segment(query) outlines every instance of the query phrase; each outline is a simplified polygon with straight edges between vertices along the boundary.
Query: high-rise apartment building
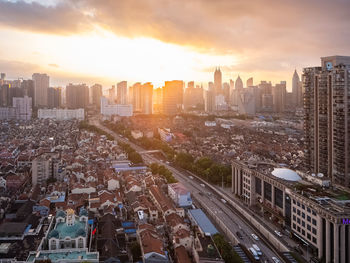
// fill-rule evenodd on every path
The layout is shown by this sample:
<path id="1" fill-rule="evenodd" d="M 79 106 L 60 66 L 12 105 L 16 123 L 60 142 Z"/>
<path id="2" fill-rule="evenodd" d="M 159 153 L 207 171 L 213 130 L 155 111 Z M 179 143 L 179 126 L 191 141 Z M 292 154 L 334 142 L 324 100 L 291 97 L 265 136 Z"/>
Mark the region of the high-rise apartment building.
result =
<path id="1" fill-rule="evenodd" d="M 163 114 L 168 115 L 176 115 L 179 110 L 182 110 L 183 98 L 183 89 L 184 85 L 183 81 L 179 80 L 174 80 L 172 81 L 165 81 L 165 84 L 163 88 L 163 101 L 162 106 L 163 110 Z"/>
<path id="2" fill-rule="evenodd" d="M 192 81 L 190 82 L 188 82 L 188 86 L 184 93 L 184 108 L 187 109 L 191 109 L 201 105 L 203 106 L 204 105 L 203 88 L 197 85 L 198 86 L 194 87 L 194 82 Z"/>
<path id="3" fill-rule="evenodd" d="M 49 76 L 46 74 L 35 73 L 32 75 L 32 79 L 34 83 L 34 88 L 35 92 L 34 93 L 35 97 L 34 102 L 35 100 L 35 106 L 40 107 L 44 107 L 48 106 L 48 96 L 49 80 Z"/>
<path id="4" fill-rule="evenodd" d="M 145 114 L 152 114 L 152 110 L 153 104 L 152 106 L 153 98 L 153 87 L 152 83 L 148 82 L 146 83 L 144 83 L 141 87 L 141 105 L 142 113 Z"/>
<path id="5" fill-rule="evenodd" d="M 16 110 L 17 119 L 24 120 L 30 120 L 32 116 L 32 98 L 28 97 L 29 96 L 26 96 L 22 97 L 14 97 L 13 100 L 13 106 Z"/>
<path id="6" fill-rule="evenodd" d="M 220 70 L 220 68 L 216 68 L 215 72 L 214 73 L 214 88 L 215 96 L 221 94 L 222 94 L 222 74 Z"/>
<path id="7" fill-rule="evenodd" d="M 77 84 L 75 85 L 70 83 L 66 88 L 66 102 L 67 108 L 72 109 L 85 108 L 88 106 L 89 102 L 89 89 L 87 85 L 85 84 Z"/>
<path id="8" fill-rule="evenodd" d="M 91 89 L 92 101 L 92 103 L 95 107 L 99 109 L 101 104 L 101 97 L 103 96 L 102 89 L 102 85 L 98 84 L 94 84 L 90 89 Z"/>
<path id="9" fill-rule="evenodd" d="M 213 112 L 215 109 L 215 91 L 214 84 L 213 82 L 209 82 L 208 85 L 208 89 L 205 93 L 205 111 L 208 112 Z"/>
<path id="10" fill-rule="evenodd" d="M 246 83 L 246 87 L 254 86 L 253 85 L 253 77 L 249 77 L 251 78 L 247 79 Z"/>
<path id="11" fill-rule="evenodd" d="M 304 106 L 305 116 L 304 123 L 306 150 L 306 160 L 312 173 L 322 173 L 332 178 L 332 183 L 349 188 L 350 186 L 350 83 L 350 57 L 342 56 L 321 57 L 321 67 L 314 67 L 304 68 L 302 78 L 304 93 Z"/>
<path id="12" fill-rule="evenodd" d="M 281 113 L 285 110 L 286 100 L 286 83 L 285 81 L 281 81 L 281 83 L 275 85 L 272 90 L 273 102 L 273 108 L 275 113 Z"/>
<path id="13" fill-rule="evenodd" d="M 115 103 L 115 98 L 116 100 L 115 95 L 116 97 L 115 91 L 115 87 L 116 86 L 112 85 L 112 88 L 108 90 L 108 98 L 110 103 Z"/>
<path id="14" fill-rule="evenodd" d="M 58 88 L 49 88 L 48 91 L 48 108 L 59 108 L 61 105 L 61 98 L 62 94 L 61 92 L 61 88 L 57 87 Z"/>
<path id="15" fill-rule="evenodd" d="M 302 85 L 299 76 L 296 70 L 295 70 L 293 75 L 292 82 L 292 87 L 293 101 L 293 105 L 297 107 L 301 107 L 303 106 L 303 102 Z"/>
<path id="16" fill-rule="evenodd" d="M 141 100 L 142 102 L 141 94 L 141 90 L 142 86 L 140 82 L 137 82 L 132 85 L 129 90 L 130 97 L 130 101 L 133 106 L 134 113 L 135 112 L 141 112 L 142 110 L 142 105 Z"/>
<path id="17" fill-rule="evenodd" d="M 117 84 L 117 104 L 126 104 L 128 103 L 127 85 L 127 81 L 122 81 L 118 83 Z"/>
<path id="18" fill-rule="evenodd" d="M 21 84 L 21 88 L 24 90 L 24 94 L 32 98 L 32 108 L 34 108 L 35 104 L 35 92 L 34 81 L 29 79 L 30 80 L 23 80 Z"/>

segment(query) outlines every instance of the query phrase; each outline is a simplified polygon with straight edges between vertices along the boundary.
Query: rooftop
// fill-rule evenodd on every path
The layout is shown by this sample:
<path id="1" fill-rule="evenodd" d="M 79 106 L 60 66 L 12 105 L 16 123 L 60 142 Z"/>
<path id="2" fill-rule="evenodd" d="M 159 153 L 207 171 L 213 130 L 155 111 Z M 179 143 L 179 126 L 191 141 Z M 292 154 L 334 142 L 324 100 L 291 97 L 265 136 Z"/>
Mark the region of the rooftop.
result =
<path id="1" fill-rule="evenodd" d="M 218 233 L 218 231 L 205 214 L 201 209 L 190 209 L 189 212 L 190 216 L 194 219 L 197 225 L 199 226 L 203 233 L 208 233 L 211 235 Z"/>
<path id="2" fill-rule="evenodd" d="M 98 260 L 98 252 L 77 251 L 70 251 L 66 250 L 68 251 L 56 252 L 44 252 L 46 251 L 33 252 L 28 256 L 27 262 L 35 262 L 36 260 L 40 260 L 49 259 L 53 262 L 59 262 L 62 260 Z"/>

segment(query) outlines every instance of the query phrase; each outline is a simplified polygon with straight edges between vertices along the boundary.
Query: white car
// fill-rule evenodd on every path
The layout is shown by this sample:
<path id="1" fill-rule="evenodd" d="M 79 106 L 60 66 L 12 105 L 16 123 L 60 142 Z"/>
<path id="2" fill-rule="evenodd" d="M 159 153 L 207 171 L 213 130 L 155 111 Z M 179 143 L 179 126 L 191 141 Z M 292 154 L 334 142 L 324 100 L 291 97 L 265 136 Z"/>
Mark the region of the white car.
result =
<path id="1" fill-rule="evenodd" d="M 251 234 L 252 238 L 257 241 L 259 240 L 258 236 L 254 234 Z"/>
<path id="2" fill-rule="evenodd" d="M 205 187 L 205 184 L 200 184 L 200 186 Z"/>
<path id="3" fill-rule="evenodd" d="M 280 260 L 276 257 L 272 257 L 272 260 L 276 263 L 280 263 Z"/>
<path id="4" fill-rule="evenodd" d="M 189 176 L 190 179 L 193 179 L 193 176 Z"/>
<path id="5" fill-rule="evenodd" d="M 254 248 L 254 249 L 260 257 L 261 255 L 262 257 L 262 252 L 259 247 L 255 244 L 252 244 L 252 248 Z"/>
<path id="6" fill-rule="evenodd" d="M 274 231 L 277 236 L 282 237 L 282 236 L 281 232 L 280 232 L 276 230 Z"/>

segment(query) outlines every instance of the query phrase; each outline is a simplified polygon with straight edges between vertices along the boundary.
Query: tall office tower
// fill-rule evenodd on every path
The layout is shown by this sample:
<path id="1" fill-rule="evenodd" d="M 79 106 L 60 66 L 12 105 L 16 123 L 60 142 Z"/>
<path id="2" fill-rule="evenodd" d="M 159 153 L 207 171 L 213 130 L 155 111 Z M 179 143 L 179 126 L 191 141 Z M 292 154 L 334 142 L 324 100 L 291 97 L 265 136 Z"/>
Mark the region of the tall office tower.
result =
<path id="1" fill-rule="evenodd" d="M 11 106 L 10 97 L 10 84 L 2 84 L 0 88 L 0 107 L 9 107 Z"/>
<path id="2" fill-rule="evenodd" d="M 194 86 L 194 82 L 190 82 L 188 83 L 188 87 L 189 88 L 185 89 L 184 96 L 184 108 L 187 109 L 193 109 L 199 107 L 203 107 L 204 103 L 203 90 L 203 88 L 197 85 L 195 89 Z"/>
<path id="3" fill-rule="evenodd" d="M 25 120 L 30 120 L 32 116 L 32 98 L 28 97 L 29 96 L 26 96 L 22 97 L 14 97 L 13 100 L 13 107 L 16 108 L 16 115 L 17 115 L 16 119 Z"/>
<path id="4" fill-rule="evenodd" d="M 234 84 L 234 82 L 231 78 L 230 80 L 230 97 L 229 101 L 230 99 L 230 104 L 233 105 L 234 105 L 234 87 L 235 89 Z"/>
<path id="5" fill-rule="evenodd" d="M 152 83 L 148 82 L 146 83 L 144 83 L 141 88 L 141 107 L 142 111 L 140 111 L 144 114 L 152 114 L 152 110 L 153 94 L 153 87 Z"/>
<path id="6" fill-rule="evenodd" d="M 154 90 L 153 95 L 153 113 L 161 113 L 162 111 L 162 100 L 163 102 L 162 95 L 163 90 L 162 88 L 158 88 Z"/>
<path id="7" fill-rule="evenodd" d="M 223 85 L 223 93 L 225 100 L 226 104 L 229 104 L 230 100 L 230 85 L 226 82 L 224 82 Z"/>
<path id="8" fill-rule="evenodd" d="M 241 90 L 238 95 L 237 102 L 237 106 L 239 114 L 249 115 L 253 115 L 254 116 L 256 112 L 255 107 L 255 102 L 254 91 L 252 86 L 249 87 L 251 88 Z"/>
<path id="9" fill-rule="evenodd" d="M 61 105 L 61 98 L 62 94 L 61 92 L 61 88 L 57 87 L 58 88 L 49 88 L 48 91 L 48 108 L 59 108 Z"/>
<path id="10" fill-rule="evenodd" d="M 235 89 L 238 90 L 242 90 L 243 88 L 243 82 L 241 78 L 239 77 L 241 76 L 238 76 L 235 82 Z"/>
<path id="11" fill-rule="evenodd" d="M 112 85 L 112 88 L 108 90 L 108 99 L 110 103 L 114 104 L 115 102 L 116 97 L 115 94 L 115 87 L 116 86 Z"/>
<path id="12" fill-rule="evenodd" d="M 117 104 L 127 104 L 128 102 L 127 85 L 127 81 L 122 81 L 117 84 Z"/>
<path id="13" fill-rule="evenodd" d="M 246 82 L 247 87 L 253 86 L 253 77 L 250 77 Z"/>
<path id="14" fill-rule="evenodd" d="M 255 99 L 261 100 L 260 101 L 260 103 L 261 107 L 260 110 L 265 111 L 272 111 L 273 109 L 273 103 L 272 90 L 272 86 L 271 82 L 261 81 L 262 82 L 258 85 L 260 92 L 260 97 Z"/>
<path id="15" fill-rule="evenodd" d="M 316 174 L 322 173 L 330 177 L 333 183 L 348 188 L 350 187 L 350 82 L 350 56 L 331 56 L 321 58 L 321 67 L 312 67 L 303 69 L 302 81 L 304 90 L 304 105 L 305 115 L 304 123 L 306 150 L 306 159 L 311 171 Z"/>
<path id="16" fill-rule="evenodd" d="M 34 87 L 35 93 L 34 91 L 35 99 L 35 106 L 40 107 L 44 107 L 48 106 L 48 96 L 49 80 L 49 76 L 46 74 L 35 73 L 32 75 L 32 79 L 34 82 Z"/>
<path id="17" fill-rule="evenodd" d="M 29 79 L 30 80 L 23 80 L 21 84 L 21 88 L 24 90 L 24 94 L 29 97 L 32 98 L 32 108 L 34 108 L 35 104 L 35 94 L 34 81 Z"/>
<path id="18" fill-rule="evenodd" d="M 141 90 L 142 86 L 140 82 L 137 82 L 130 87 L 129 92 L 130 97 L 130 101 L 133 106 L 133 111 L 136 112 L 142 112 L 142 103 Z"/>
<path id="19" fill-rule="evenodd" d="M 223 94 L 222 93 L 222 74 L 220 70 L 220 68 L 216 68 L 215 72 L 214 73 L 214 89 L 215 95 Z"/>
<path id="20" fill-rule="evenodd" d="M 281 81 L 280 84 L 276 84 L 273 88 L 272 90 L 273 102 L 273 108 L 275 113 L 280 113 L 284 112 L 285 108 L 286 100 L 286 83 L 285 81 Z"/>
<path id="21" fill-rule="evenodd" d="M 292 82 L 292 86 L 293 102 L 294 106 L 301 107 L 303 104 L 303 100 L 302 87 L 300 79 L 298 74 L 296 70 L 295 70 L 293 75 Z"/>
<path id="22" fill-rule="evenodd" d="M 66 88 L 66 102 L 67 108 L 72 109 L 86 108 L 88 106 L 89 102 L 89 89 L 87 85 L 85 84 L 77 84 L 75 85 L 70 83 Z"/>
<path id="23" fill-rule="evenodd" d="M 90 89 L 91 90 L 92 100 L 92 104 L 98 109 L 100 109 L 101 103 L 101 98 L 103 95 L 102 89 L 102 85 L 98 84 L 94 84 Z"/>
<path id="24" fill-rule="evenodd" d="M 168 115 L 175 115 L 180 111 L 182 110 L 183 102 L 183 89 L 184 85 L 183 81 L 179 80 L 174 80 L 172 81 L 165 81 L 165 84 L 163 88 L 163 101 L 162 105 L 163 109 L 163 114 Z"/>
<path id="25" fill-rule="evenodd" d="M 215 89 L 214 84 L 213 82 L 209 82 L 208 85 L 208 89 L 205 93 L 205 111 L 208 112 L 213 112 L 215 109 Z"/>
<path id="26" fill-rule="evenodd" d="M 10 106 L 13 106 L 13 98 L 18 97 L 22 97 L 26 94 L 24 94 L 24 90 L 20 87 L 18 87 L 19 83 L 16 83 L 16 85 L 14 88 L 11 84 L 9 90 L 9 92 L 8 96 L 9 94 L 8 101 Z"/>

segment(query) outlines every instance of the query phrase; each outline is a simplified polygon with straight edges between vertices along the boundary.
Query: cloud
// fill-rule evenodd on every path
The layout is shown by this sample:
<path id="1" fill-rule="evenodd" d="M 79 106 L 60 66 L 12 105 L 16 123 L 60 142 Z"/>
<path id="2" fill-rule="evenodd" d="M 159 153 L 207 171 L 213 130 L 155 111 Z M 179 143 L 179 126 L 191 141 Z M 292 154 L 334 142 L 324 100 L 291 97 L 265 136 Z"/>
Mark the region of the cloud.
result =
<path id="1" fill-rule="evenodd" d="M 40 72 L 42 68 L 39 65 L 17 61 L 5 60 L 0 60 L 0 69 L 6 69 L 6 74 L 9 79 L 14 79 L 18 78 L 18 72 L 21 72 L 22 75 L 19 77 L 27 78 L 31 78 L 32 74 L 35 72 Z"/>
<path id="2" fill-rule="evenodd" d="M 296 0 L 253 0 L 249 1 L 243 0 L 180 0 L 176 1 L 170 0 L 65 0 L 57 1 L 56 5 L 42 5 L 40 1 L 30 2 L 19 1 L 11 2 L 0 0 L 0 25 L 28 31 L 43 33 L 65 35 L 87 32 L 97 27 L 101 27 L 118 35 L 132 38 L 137 37 L 150 37 L 166 42 L 189 46 L 202 52 L 218 54 L 232 54 L 237 56 L 240 63 L 234 66 L 228 66 L 232 70 L 278 70 L 281 66 L 298 64 L 318 61 L 320 56 L 339 54 L 347 55 L 349 51 L 350 35 L 348 31 L 350 7 L 348 0 L 310 0 L 306 1 Z"/>
<path id="3" fill-rule="evenodd" d="M 55 64 L 48 64 L 50 67 L 59 68 L 59 65 Z"/>

